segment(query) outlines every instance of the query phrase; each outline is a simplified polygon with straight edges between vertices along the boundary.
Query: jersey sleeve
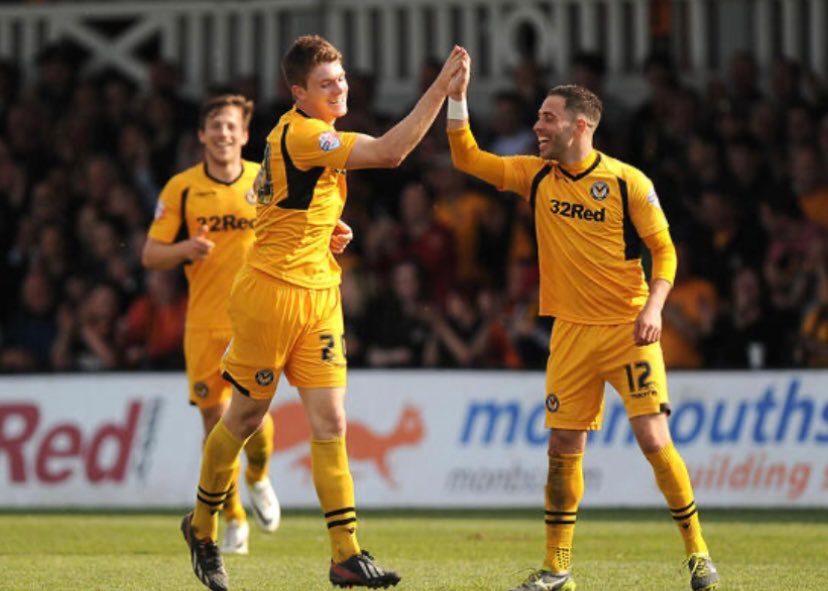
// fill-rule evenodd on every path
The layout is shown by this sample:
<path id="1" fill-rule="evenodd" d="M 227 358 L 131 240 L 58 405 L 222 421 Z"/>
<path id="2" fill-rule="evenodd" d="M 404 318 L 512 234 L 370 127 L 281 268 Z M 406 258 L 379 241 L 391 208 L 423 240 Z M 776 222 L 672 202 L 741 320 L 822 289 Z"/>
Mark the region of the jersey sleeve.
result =
<path id="1" fill-rule="evenodd" d="M 187 187 L 178 177 L 172 177 L 162 190 L 157 203 L 154 218 L 148 232 L 148 238 L 169 244 L 173 242 L 178 234 L 182 225 L 186 223 L 182 216 L 182 203 Z"/>
<path id="2" fill-rule="evenodd" d="M 530 196 L 531 187 L 534 177 L 543 167 L 545 163 L 542 159 L 530 156 L 523 156 L 501 157 L 480 149 L 468 125 L 461 128 L 448 131 L 449 141 L 453 163 L 460 170 L 477 177 L 494 186 L 501 191 L 508 191 L 516 193 L 528 200 Z"/>
<path id="3" fill-rule="evenodd" d="M 639 236 L 643 238 L 664 230 L 669 226 L 653 184 L 651 180 L 642 172 L 632 167 L 628 167 L 626 177 L 628 185 L 630 210 L 630 216 Z"/>
<path id="4" fill-rule="evenodd" d="M 504 157 L 504 177 L 503 186 L 498 188 L 501 190 L 510 191 L 518 194 L 528 201 L 531 195 L 531 190 L 534 179 L 543 168 L 546 163 L 543 159 L 532 156 L 511 156 L 509 157 Z"/>
<path id="5" fill-rule="evenodd" d="M 338 132 L 320 120 L 311 119 L 295 124 L 296 127 L 288 132 L 285 139 L 288 154 L 296 167 L 301 170 L 305 170 L 315 167 L 326 167 L 344 169 L 347 160 L 359 134 L 350 132 Z"/>

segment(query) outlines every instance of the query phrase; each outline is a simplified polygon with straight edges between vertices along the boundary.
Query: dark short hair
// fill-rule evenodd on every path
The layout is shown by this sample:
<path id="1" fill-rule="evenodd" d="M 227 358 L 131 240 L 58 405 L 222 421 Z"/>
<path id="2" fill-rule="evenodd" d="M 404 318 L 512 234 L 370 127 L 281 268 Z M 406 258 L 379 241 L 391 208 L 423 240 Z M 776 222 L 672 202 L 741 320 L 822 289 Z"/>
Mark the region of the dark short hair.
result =
<path id="1" fill-rule="evenodd" d="M 288 86 L 296 85 L 306 87 L 308 75 L 318 64 L 342 61 L 342 55 L 330 42 L 318 35 L 305 35 L 297 38 L 282 60 L 282 70 Z"/>
<path id="2" fill-rule="evenodd" d="M 206 99 L 202 104 L 199 116 L 199 129 L 204 130 L 208 119 L 217 111 L 226 107 L 238 107 L 242 110 L 243 129 L 248 130 L 255 103 L 242 95 L 232 94 L 221 94 Z"/>
<path id="3" fill-rule="evenodd" d="M 600 121 L 603 108 L 602 101 L 592 92 L 583 86 L 575 85 L 558 85 L 549 90 L 547 96 L 559 96 L 565 99 L 565 109 L 572 114 L 584 116 L 591 123 L 597 126 Z"/>

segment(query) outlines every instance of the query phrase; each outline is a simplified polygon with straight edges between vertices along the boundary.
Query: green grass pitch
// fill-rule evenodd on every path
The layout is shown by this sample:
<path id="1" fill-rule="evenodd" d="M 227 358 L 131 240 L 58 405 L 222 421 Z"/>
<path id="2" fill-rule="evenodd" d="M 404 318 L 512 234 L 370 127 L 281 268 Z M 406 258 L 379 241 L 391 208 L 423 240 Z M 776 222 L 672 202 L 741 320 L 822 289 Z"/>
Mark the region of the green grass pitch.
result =
<path id="1" fill-rule="evenodd" d="M 178 529 L 179 513 L 42 513 L 0 512 L 0 590 L 203 590 L 190 570 L 187 551 Z M 360 539 L 382 564 L 398 570 L 404 578 L 398 589 L 417 591 L 503 591 L 515 586 L 530 569 L 539 565 L 544 543 L 541 511 L 394 511 L 372 512 L 361 512 Z M 723 591 L 821 591 L 828 588 L 828 510 L 771 511 L 707 511 L 702 512 L 703 526 L 721 575 Z M 579 591 L 611 591 L 615 590 L 666 591 L 689 589 L 680 538 L 666 510 L 586 510 L 581 510 L 575 539 L 574 570 Z M 226 562 L 233 590 L 258 590 L 311 591 L 332 589 L 327 582 L 328 540 L 321 517 L 312 512 L 286 512 L 280 530 L 269 536 L 252 527 L 251 552 L 247 557 L 228 556 Z"/>

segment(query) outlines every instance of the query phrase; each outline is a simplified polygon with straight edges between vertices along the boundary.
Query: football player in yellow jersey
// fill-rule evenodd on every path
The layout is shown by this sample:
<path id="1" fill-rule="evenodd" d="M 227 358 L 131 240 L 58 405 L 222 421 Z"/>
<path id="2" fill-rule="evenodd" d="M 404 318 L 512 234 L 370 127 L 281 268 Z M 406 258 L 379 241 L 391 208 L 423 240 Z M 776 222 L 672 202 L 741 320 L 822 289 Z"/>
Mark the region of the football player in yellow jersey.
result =
<path id="1" fill-rule="evenodd" d="M 189 296 L 184 345 L 191 403 L 201 409 L 205 438 L 229 405 L 231 390 L 220 374 L 219 363 L 231 337 L 231 325 L 226 309 L 233 278 L 241 266 L 254 239 L 253 229 L 256 213 L 256 201 L 252 186 L 261 166 L 241 159 L 242 148 L 247 143 L 249 122 L 253 111 L 253 103 L 238 95 L 221 95 L 207 100 L 201 108 L 199 138 L 204 147 L 204 161 L 174 176 L 162 190 L 143 254 L 144 265 L 152 269 L 167 270 L 184 263 L 189 286 Z M 275 531 L 280 522 L 280 507 L 267 474 L 272 449 L 273 427 L 269 414 L 245 448 L 248 459 L 246 478 L 256 521 L 267 532 Z M 226 526 L 222 548 L 224 552 L 243 554 L 248 552 L 249 527 L 239 495 L 237 473 L 224 504 Z M 342 224 L 334 249 L 343 249 L 350 235 L 348 228 Z"/>
<path id="2" fill-rule="evenodd" d="M 672 444 L 668 424 L 669 404 L 663 357 L 659 342 L 662 309 L 675 275 L 676 258 L 667 223 L 651 181 L 640 171 L 593 149 L 593 135 L 601 118 L 601 99 L 583 87 L 569 85 L 552 88 L 540 108 L 535 128 L 540 156 L 499 157 L 479 149 L 470 130 L 465 96 L 469 80 L 467 69 L 453 77 L 449 91 L 448 132 L 454 166 L 503 190 L 517 193 L 529 201 L 534 209 L 540 272 L 540 313 L 554 318 L 546 376 L 546 426 L 551 429 L 548 450 L 548 475 L 545 493 L 546 556 L 542 567 L 512 591 L 572 590 L 576 586 L 570 570 L 573 533 L 584 486 L 582 463 L 588 431 L 600 429 L 605 381 L 621 394 L 639 446 L 654 470 L 656 479 L 684 541 L 694 591 L 716 589 L 719 578 L 702 535 L 690 480 L 685 463 Z M 639 258 L 642 241 L 650 249 L 653 259 L 652 280 L 648 290 Z"/>
<path id="3" fill-rule="evenodd" d="M 406 117 L 380 138 L 335 131 L 334 122 L 346 114 L 348 88 L 340 52 L 319 35 L 298 37 L 283 59 L 283 71 L 296 106 L 284 115 L 267 138 L 263 167 L 256 182 L 257 204 L 256 238 L 247 262 L 235 279 L 228 306 L 234 335 L 222 362 L 223 376 L 233 384 L 232 403 L 206 439 L 195 510 L 183 518 L 181 528 L 188 545 L 195 575 L 212 590 L 227 590 L 228 578 L 216 541 L 218 524 L 212 508 L 226 497 L 241 449 L 265 417 L 282 371 L 299 392 L 310 425 L 313 480 L 328 529 L 331 551 L 329 578 L 334 585 L 376 588 L 398 584 L 400 576 L 381 568 L 357 542 L 354 493 L 345 444 L 345 412 L 346 358 L 339 287 L 341 270 L 327 247 L 346 200 L 346 169 L 397 167 L 424 136 L 443 105 L 451 76 L 468 66 L 468 54 L 455 46 L 438 77 Z"/>

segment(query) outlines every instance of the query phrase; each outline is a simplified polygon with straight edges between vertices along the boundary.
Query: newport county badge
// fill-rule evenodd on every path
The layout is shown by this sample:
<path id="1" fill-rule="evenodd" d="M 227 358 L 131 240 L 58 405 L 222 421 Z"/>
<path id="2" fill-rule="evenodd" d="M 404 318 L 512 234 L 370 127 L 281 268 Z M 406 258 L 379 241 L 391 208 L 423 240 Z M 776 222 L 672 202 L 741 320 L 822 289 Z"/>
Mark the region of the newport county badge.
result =
<path id="1" fill-rule="evenodd" d="M 598 201 L 602 201 L 607 198 L 609 193 L 609 189 L 608 184 L 602 181 L 598 181 L 592 184 L 590 189 L 590 193 L 593 198 Z"/>
<path id="2" fill-rule="evenodd" d="M 193 385 L 195 395 L 200 398 L 204 398 L 208 396 L 209 390 L 208 386 L 203 382 L 198 382 Z"/>
<path id="3" fill-rule="evenodd" d="M 252 187 L 245 195 L 245 199 L 249 205 L 254 205 L 254 207 L 257 203 L 257 196 L 256 192 Z"/>
<path id="4" fill-rule="evenodd" d="M 268 369 L 263 369 L 256 372 L 255 379 L 256 383 L 260 386 L 266 386 L 271 384 L 273 380 L 274 376 L 273 371 Z"/>
<path id="5" fill-rule="evenodd" d="M 550 413 L 554 413 L 558 411 L 560 406 L 560 402 L 556 395 L 550 393 L 546 398 L 545 404 L 546 408 Z"/>

